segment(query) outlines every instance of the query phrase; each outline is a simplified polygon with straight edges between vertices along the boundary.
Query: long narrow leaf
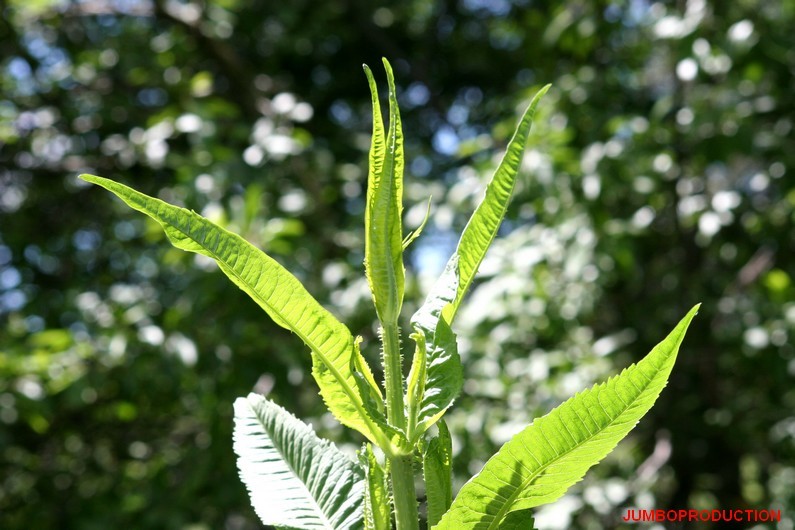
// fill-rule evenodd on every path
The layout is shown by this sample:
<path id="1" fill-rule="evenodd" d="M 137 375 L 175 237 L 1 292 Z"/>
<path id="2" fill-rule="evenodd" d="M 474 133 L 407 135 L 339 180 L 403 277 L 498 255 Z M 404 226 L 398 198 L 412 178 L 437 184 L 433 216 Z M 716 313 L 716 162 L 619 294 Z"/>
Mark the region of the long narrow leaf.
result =
<path id="1" fill-rule="evenodd" d="M 383 322 L 396 323 L 402 305 L 404 286 L 402 219 L 403 172 L 404 162 L 402 126 L 396 96 L 393 72 L 388 62 L 384 60 L 389 86 L 389 130 L 385 138 L 376 84 L 369 68 L 364 66 L 370 89 L 373 109 L 373 132 L 371 145 L 365 217 L 365 270 L 379 319 Z"/>
<path id="2" fill-rule="evenodd" d="M 390 450 L 390 444 L 379 425 L 385 425 L 385 421 L 368 412 L 364 404 L 351 365 L 366 366 L 365 362 L 355 345 L 350 331 L 308 293 L 299 280 L 273 259 L 238 235 L 228 231 L 192 211 L 174 206 L 111 180 L 91 175 L 81 175 L 82 179 L 103 187 L 114 193 L 132 208 L 146 214 L 161 225 L 172 244 L 178 248 L 213 258 L 225 274 L 257 303 L 278 324 L 294 332 L 311 350 L 313 358 L 313 374 L 319 385 L 321 394 L 330 410 L 341 423 L 359 431 L 372 441 L 386 450 Z"/>
<path id="3" fill-rule="evenodd" d="M 479 266 L 496 235 L 507 210 L 513 191 L 538 103 L 548 90 L 551 85 L 546 85 L 534 96 L 520 121 L 501 162 L 487 187 L 484 198 L 471 217 L 462 234 L 453 258 L 458 260 L 458 287 L 452 310 L 451 318 L 454 318 L 462 300 L 473 280 Z"/>
<path id="4" fill-rule="evenodd" d="M 406 394 L 404 402 L 406 405 L 408 420 L 406 431 L 407 437 L 412 441 L 417 438 L 414 434 L 419 416 L 420 407 L 424 398 L 427 375 L 425 334 L 419 329 L 410 336 L 416 342 L 416 346 L 412 364 L 407 379 Z"/>
<path id="5" fill-rule="evenodd" d="M 452 464 L 452 443 L 450 433 L 443 419 L 437 423 L 439 431 L 438 435 L 430 438 L 424 450 L 423 473 L 426 485 L 427 509 L 427 520 L 429 528 L 437 524 L 445 513 L 450 507 L 452 500 L 451 472 Z"/>
<path id="6" fill-rule="evenodd" d="M 484 198 L 471 217 L 460 239 L 456 250 L 447 263 L 442 274 L 432 288 L 424 303 L 412 318 L 412 324 L 425 334 L 427 362 L 427 376 L 426 391 L 416 433 L 420 434 L 440 418 L 451 405 L 460 392 L 463 382 L 463 375 L 454 335 L 451 327 L 460 303 L 473 280 L 475 274 L 497 232 L 508 207 L 537 105 L 549 88 L 548 84 L 537 93 L 524 113 L 502 160 L 486 190 Z"/>
<path id="7" fill-rule="evenodd" d="M 246 398 L 238 398 L 234 405 L 235 414 L 234 445 L 240 477 L 248 489 L 253 507 L 264 524 L 285 528 L 328 530 L 364 530 L 363 514 L 365 481 L 363 469 L 342 453 L 331 443 L 317 437 L 311 427 L 302 422 L 285 410 L 262 396 L 252 393 Z"/>
<path id="8" fill-rule="evenodd" d="M 431 209 L 431 205 L 432 197 L 429 197 L 428 203 L 425 215 L 420 225 L 414 230 L 405 236 L 402 243 L 402 249 L 405 251 L 411 244 L 415 240 L 420 236 L 424 229 L 430 216 Z"/>
<path id="9" fill-rule="evenodd" d="M 680 322 L 673 331 L 642 360 L 626 369 L 619 375 L 578 394 L 533 423 L 511 439 L 485 465 L 481 472 L 464 485 L 448 511 L 435 530 L 481 529 L 496 530 L 507 513 L 532 508 L 556 500 L 572 485 L 580 480 L 588 469 L 606 456 L 652 406 L 666 384 L 685 333 L 699 306 L 695 306 Z"/>
<path id="10" fill-rule="evenodd" d="M 364 505 L 364 516 L 365 530 L 391 530 L 391 508 L 387 475 L 385 471 L 379 463 L 371 447 L 368 443 L 359 453 L 359 460 L 365 472 L 366 480 L 366 489 Z"/>

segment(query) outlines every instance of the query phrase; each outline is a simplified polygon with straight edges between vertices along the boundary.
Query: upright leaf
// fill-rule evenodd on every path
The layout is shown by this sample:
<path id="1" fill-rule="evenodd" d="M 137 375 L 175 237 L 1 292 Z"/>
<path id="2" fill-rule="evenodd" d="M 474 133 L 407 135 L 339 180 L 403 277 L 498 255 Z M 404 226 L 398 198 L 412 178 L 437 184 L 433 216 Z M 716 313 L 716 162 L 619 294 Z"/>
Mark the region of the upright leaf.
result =
<path id="1" fill-rule="evenodd" d="M 511 439 L 485 465 L 481 472 L 463 486 L 448 512 L 435 530 L 480 529 L 496 530 L 508 513 L 535 507 L 556 500 L 572 485 L 580 480 L 588 469 L 606 456 L 652 406 L 666 384 L 685 333 L 699 306 L 695 306 L 680 322 L 673 331 L 642 360 L 626 369 L 619 375 L 578 394 L 533 423 Z"/>
<path id="2" fill-rule="evenodd" d="M 506 153 L 487 187 L 484 197 L 471 217 L 462 234 L 452 260 L 457 259 L 458 285 L 451 316 L 454 318 L 462 299 L 472 282 L 479 266 L 496 235 L 507 210 L 511 198 L 533 120 L 538 103 L 548 90 L 551 85 L 546 85 L 534 96 L 524 114 L 507 148 Z"/>
<path id="3" fill-rule="evenodd" d="M 406 405 L 408 421 L 406 431 L 407 436 L 411 441 L 415 438 L 414 434 L 419 416 L 420 407 L 424 397 L 426 381 L 427 381 L 426 364 L 427 358 L 426 353 L 425 336 L 422 330 L 417 329 L 410 337 L 416 342 L 416 346 L 411 368 L 407 378 L 406 396 L 404 401 Z"/>
<path id="4" fill-rule="evenodd" d="M 132 208 L 149 216 L 163 227 L 168 238 L 175 247 L 213 258 L 225 274 L 257 303 L 278 324 L 294 332 L 311 349 L 313 360 L 313 373 L 328 407 L 341 423 L 357 430 L 386 450 L 393 450 L 379 425 L 386 425 L 384 420 L 367 413 L 351 365 L 365 366 L 366 362 L 361 356 L 349 330 L 315 300 L 295 277 L 273 259 L 238 235 L 228 231 L 192 211 L 174 206 L 108 179 L 90 175 L 81 175 L 82 179 L 103 187 L 114 193 Z"/>
<path id="5" fill-rule="evenodd" d="M 371 412 L 371 416 L 376 417 L 384 413 L 383 395 L 369 367 L 364 358 L 361 354 L 359 345 L 363 337 L 357 336 L 354 342 L 355 353 L 351 360 L 351 370 L 355 377 L 360 394 L 368 411 L 374 410 L 376 412 Z"/>
<path id="6" fill-rule="evenodd" d="M 248 489 L 252 505 L 263 523 L 280 528 L 322 530 L 364 530 L 363 512 L 365 483 L 363 470 L 332 444 L 317 437 L 311 428 L 280 407 L 262 396 L 252 393 L 246 398 L 238 398 L 235 402 L 234 450 L 238 457 L 237 463 L 241 478 Z"/>
<path id="7" fill-rule="evenodd" d="M 396 322 L 402 305 L 404 286 L 402 219 L 403 172 L 404 166 L 403 138 L 402 127 L 396 96 L 393 72 L 385 58 L 384 65 L 387 73 L 389 90 L 389 130 L 385 138 L 376 84 L 369 68 L 364 66 L 370 89 L 373 109 L 373 132 L 370 153 L 365 218 L 365 270 L 379 319 L 383 322 Z"/>
<path id="8" fill-rule="evenodd" d="M 365 411 L 370 418 L 374 418 L 380 430 L 381 443 L 377 444 L 391 457 L 398 454 L 406 455 L 411 453 L 412 447 L 409 443 L 403 430 L 397 428 L 387 422 L 384 413 L 384 402 L 380 388 L 375 381 L 369 367 L 360 353 L 358 345 L 362 337 L 357 337 L 355 341 L 355 353 L 351 363 L 351 367 L 363 404 Z M 315 378 L 326 377 L 327 372 L 320 366 L 316 364 L 312 367 Z"/>
<path id="9" fill-rule="evenodd" d="M 423 468 L 423 473 L 426 485 L 427 509 L 427 520 L 429 529 L 438 523 L 444 514 L 450 507 L 452 500 L 451 469 L 452 463 L 452 453 L 451 436 L 443 419 L 437 423 L 439 433 L 429 439 L 424 449 Z"/>
<path id="10" fill-rule="evenodd" d="M 359 453 L 360 462 L 365 472 L 366 480 L 366 489 L 364 501 L 364 516 L 365 530 L 391 530 L 391 514 L 387 474 L 378 461 L 370 445 L 366 444 L 364 448 Z"/>
<path id="11" fill-rule="evenodd" d="M 412 324 L 422 330 L 425 336 L 428 378 L 425 395 L 416 433 L 420 434 L 442 416 L 460 392 L 464 380 L 454 334 L 451 327 L 460 303 L 497 232 L 508 207 L 537 105 L 548 89 L 548 84 L 535 95 L 525 112 L 498 168 L 487 187 L 484 198 L 474 212 L 463 232 L 456 250 L 449 260 L 442 274 L 432 288 L 423 305 L 412 318 Z"/>

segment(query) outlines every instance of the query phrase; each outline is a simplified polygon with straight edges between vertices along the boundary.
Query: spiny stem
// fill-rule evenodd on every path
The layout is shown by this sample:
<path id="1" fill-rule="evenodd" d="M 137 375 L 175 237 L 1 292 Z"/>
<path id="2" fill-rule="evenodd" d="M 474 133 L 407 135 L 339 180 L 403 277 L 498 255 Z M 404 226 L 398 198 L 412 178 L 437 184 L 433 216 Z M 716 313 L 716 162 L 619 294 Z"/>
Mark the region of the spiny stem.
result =
<path id="1" fill-rule="evenodd" d="M 390 474 L 392 486 L 393 500 L 397 530 L 419 530 L 419 521 L 413 471 L 412 456 L 409 455 L 390 459 Z"/>
<path id="2" fill-rule="evenodd" d="M 403 392 L 402 361 L 400 351 L 398 328 L 396 324 L 384 323 L 382 333 L 384 370 L 388 420 L 391 425 L 400 429 L 405 429 L 406 421 L 404 409 Z"/>
<path id="3" fill-rule="evenodd" d="M 399 429 L 405 430 L 406 424 L 403 396 L 403 380 L 398 328 L 396 323 L 385 323 L 383 328 L 384 366 L 388 422 Z M 398 530 L 418 530 L 419 524 L 412 458 L 409 454 L 408 456 L 390 458 L 390 474 L 393 497 L 393 506 Z"/>

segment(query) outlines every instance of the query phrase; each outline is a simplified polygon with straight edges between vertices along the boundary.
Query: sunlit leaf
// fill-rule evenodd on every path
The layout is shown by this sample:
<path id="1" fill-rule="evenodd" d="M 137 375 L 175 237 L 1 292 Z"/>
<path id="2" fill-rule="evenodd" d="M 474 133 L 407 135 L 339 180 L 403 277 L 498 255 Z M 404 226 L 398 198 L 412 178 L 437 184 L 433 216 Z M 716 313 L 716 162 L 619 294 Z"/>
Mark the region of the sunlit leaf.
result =
<path id="1" fill-rule="evenodd" d="M 385 471 L 378 461 L 370 445 L 366 445 L 359 453 L 360 462 L 365 472 L 366 480 L 366 487 L 364 501 L 364 516 L 365 530 L 391 530 L 391 516 L 387 475 Z"/>
<path id="2" fill-rule="evenodd" d="M 456 251 L 450 261 L 457 260 L 458 285 L 451 316 L 453 319 L 462 300 L 473 280 L 479 266 L 496 235 L 507 210 L 513 191 L 538 103 L 548 90 L 550 85 L 546 85 L 534 96 L 520 121 L 501 162 L 487 187 L 484 198 L 473 213 L 460 238 Z"/>
<path id="3" fill-rule="evenodd" d="M 285 410 L 262 396 L 252 393 L 246 398 L 238 398 L 234 405 L 235 414 L 234 449 L 241 478 L 248 489 L 252 505 L 263 523 L 281 528 L 323 530 L 364 530 L 363 514 L 365 481 L 363 469 L 342 453 L 331 443 L 317 437 L 311 427 L 302 422 Z"/>
<path id="4" fill-rule="evenodd" d="M 680 322 L 671 333 L 640 362 L 625 369 L 621 374 L 578 394 L 533 423 L 511 439 L 488 461 L 480 472 L 462 487 L 450 509 L 434 529 L 441 530 L 471 529 L 496 530 L 505 516 L 514 511 L 527 509 L 555 501 L 572 485 L 581 480 L 587 470 L 606 456 L 652 406 L 666 384 L 685 333 L 699 306 L 695 306 Z"/>
<path id="5" fill-rule="evenodd" d="M 425 335 L 428 379 L 421 409 L 418 414 L 416 434 L 420 435 L 444 414 L 459 394 L 463 383 L 463 375 L 456 344 L 456 338 L 451 326 L 457 310 L 505 215 L 512 193 L 537 105 L 550 86 L 546 86 L 536 94 L 524 114 L 501 162 L 486 190 L 485 196 L 471 217 L 460 239 L 456 250 L 449 260 L 442 274 L 432 288 L 424 303 L 412 318 L 412 325 Z"/>
<path id="6" fill-rule="evenodd" d="M 402 305 L 404 289 L 402 218 L 403 172 L 404 167 L 403 136 L 392 68 L 384 58 L 384 64 L 387 74 L 389 90 L 389 128 L 385 137 L 376 84 L 370 69 L 364 65 L 370 89 L 373 109 L 373 131 L 371 144 L 365 217 L 365 269 L 379 319 L 383 322 L 396 322 Z"/>
<path id="7" fill-rule="evenodd" d="M 313 372 L 321 393 L 329 409 L 341 423 L 357 430 L 386 450 L 390 450 L 391 444 L 377 424 L 385 425 L 385 421 L 368 413 L 358 389 L 352 366 L 364 367 L 366 363 L 359 352 L 350 331 L 315 300 L 295 277 L 273 259 L 238 235 L 224 229 L 192 211 L 174 206 L 143 194 L 111 180 L 91 175 L 81 175 L 82 179 L 104 187 L 118 196 L 132 208 L 148 215 L 160 224 L 175 247 L 207 256 L 215 260 L 223 272 L 258 304 L 278 324 L 296 333 L 311 350 L 313 359 Z"/>
<path id="8" fill-rule="evenodd" d="M 426 485 L 427 509 L 427 519 L 429 528 L 438 523 L 444 514 L 450 507 L 452 500 L 451 470 L 452 466 L 452 442 L 450 433 L 443 419 L 437 422 L 438 434 L 429 439 L 423 452 L 423 474 Z"/>
<path id="9" fill-rule="evenodd" d="M 429 198 L 427 207 L 425 215 L 421 223 L 416 230 L 409 233 L 403 240 L 402 245 L 404 251 L 414 240 L 420 236 L 425 227 L 430 216 L 431 208 L 431 198 Z"/>
<path id="10" fill-rule="evenodd" d="M 419 408 L 423 401 L 426 385 L 427 375 L 426 371 L 427 367 L 427 357 L 425 353 L 426 349 L 424 333 L 419 329 L 410 336 L 416 342 L 416 346 L 411 368 L 407 380 L 407 387 L 405 400 L 408 418 L 407 435 L 410 439 L 414 439 L 414 434 L 419 416 Z"/>

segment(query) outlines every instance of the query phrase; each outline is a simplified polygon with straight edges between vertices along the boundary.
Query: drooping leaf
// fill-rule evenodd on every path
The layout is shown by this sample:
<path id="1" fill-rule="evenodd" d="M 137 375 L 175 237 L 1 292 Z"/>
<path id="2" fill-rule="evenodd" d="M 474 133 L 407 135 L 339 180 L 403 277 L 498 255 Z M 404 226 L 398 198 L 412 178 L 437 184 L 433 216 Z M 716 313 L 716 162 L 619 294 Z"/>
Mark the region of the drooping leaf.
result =
<path id="1" fill-rule="evenodd" d="M 386 450 L 393 450 L 379 425 L 386 425 L 385 420 L 367 413 L 351 365 L 365 366 L 366 362 L 361 356 L 349 330 L 311 296 L 297 279 L 276 261 L 238 235 L 230 232 L 192 211 L 174 206 L 111 180 L 91 175 L 81 175 L 82 179 L 103 187 L 114 193 L 132 208 L 146 214 L 161 225 L 172 244 L 178 248 L 213 258 L 225 274 L 257 303 L 278 324 L 294 332 L 311 349 L 313 360 L 313 372 L 323 398 L 330 410 L 341 423 L 355 429 Z"/>
<path id="2" fill-rule="evenodd" d="M 450 261 L 457 260 L 458 265 L 457 269 L 458 279 L 456 296 L 452 304 L 451 323 L 457 312 L 463 297 L 471 285 L 478 268 L 496 235 L 507 210 L 513 191 L 538 103 L 548 90 L 551 85 L 546 85 L 534 96 L 520 121 L 501 162 L 487 187 L 484 198 L 476 209 L 462 233 L 456 251 Z"/>
<path id="3" fill-rule="evenodd" d="M 364 500 L 364 516 L 365 530 L 391 530 L 391 517 L 389 493 L 387 474 L 378 461 L 371 446 L 367 444 L 359 453 L 360 462 L 365 472 L 366 480 L 366 488 Z"/>
<path id="4" fill-rule="evenodd" d="M 402 218 L 403 175 L 404 162 L 402 126 L 397 102 L 393 72 L 385 58 L 383 63 L 387 73 L 389 92 L 389 129 L 385 138 L 376 84 L 370 69 L 364 66 L 371 93 L 373 112 L 373 132 L 371 144 L 365 217 L 365 270 L 380 322 L 396 323 L 402 305 L 404 289 Z"/>
<path id="5" fill-rule="evenodd" d="M 556 500 L 572 485 L 580 480 L 588 469 L 606 456 L 652 406 L 666 384 L 685 333 L 699 306 L 695 306 L 679 323 L 672 332 L 641 361 L 606 381 L 578 394 L 533 423 L 508 441 L 485 465 L 481 472 L 464 485 L 448 511 L 435 530 L 480 529 L 496 530 L 505 516 L 510 512 L 532 508 Z"/>
<path id="6" fill-rule="evenodd" d="M 444 420 L 439 420 L 436 425 L 438 426 L 438 434 L 430 438 L 424 448 L 423 473 L 426 485 L 427 509 L 427 520 L 429 528 L 437 524 L 445 513 L 450 507 L 452 500 L 451 469 L 452 461 L 452 440 L 448 429 Z"/>
<path id="7" fill-rule="evenodd" d="M 252 505 L 263 523 L 281 528 L 321 530 L 363 530 L 365 478 L 362 468 L 341 452 L 330 442 L 318 438 L 312 429 L 285 410 L 262 396 L 252 393 L 246 398 L 238 398 L 235 402 L 234 450 L 238 457 L 237 463 L 241 478 L 248 489 Z"/>

